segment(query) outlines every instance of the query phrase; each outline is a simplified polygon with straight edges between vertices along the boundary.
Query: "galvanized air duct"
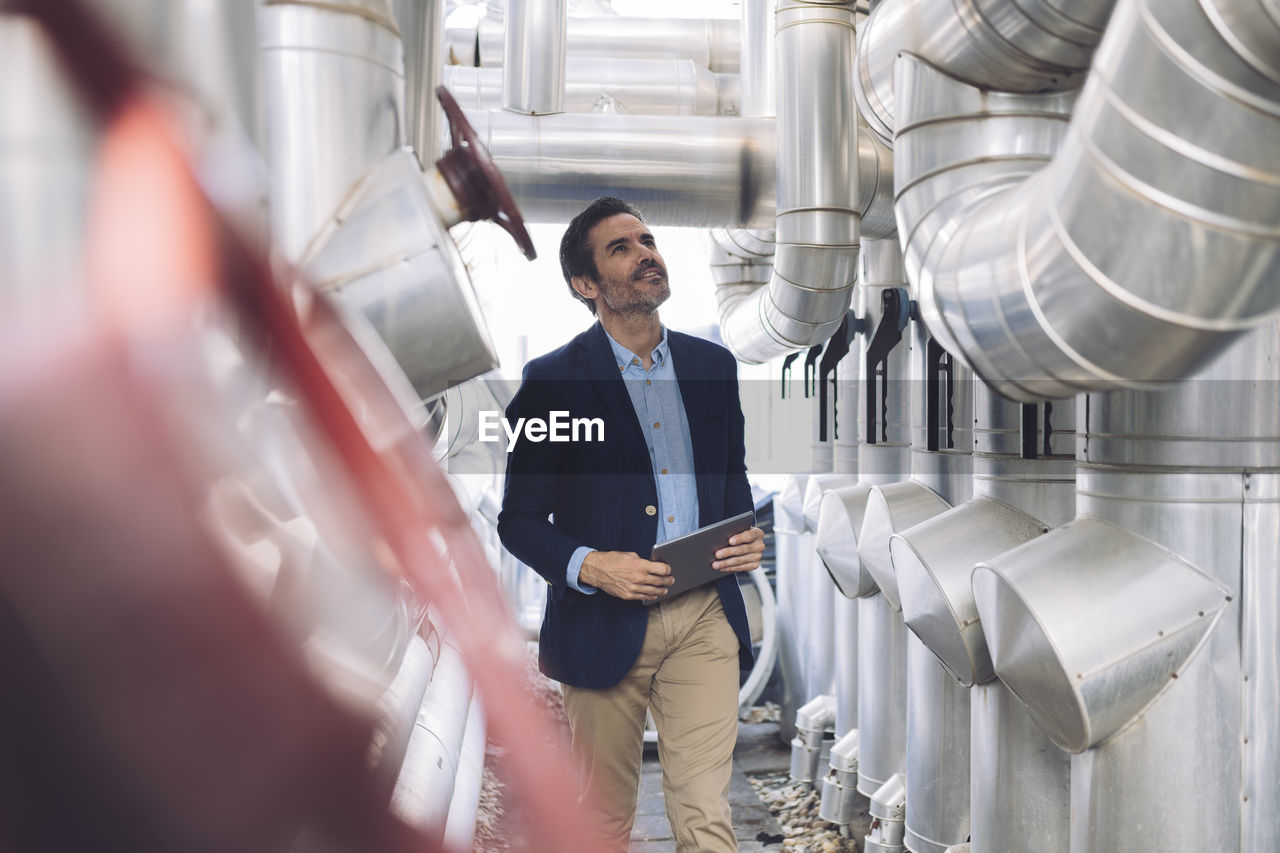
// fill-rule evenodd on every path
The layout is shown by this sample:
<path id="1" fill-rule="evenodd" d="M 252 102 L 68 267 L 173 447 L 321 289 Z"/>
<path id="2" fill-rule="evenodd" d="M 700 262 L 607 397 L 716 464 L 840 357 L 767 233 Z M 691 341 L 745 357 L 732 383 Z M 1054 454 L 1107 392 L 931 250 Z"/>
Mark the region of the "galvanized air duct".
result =
<path id="1" fill-rule="evenodd" d="M 456 648 L 446 640 L 440 645 L 435 667 L 426 690 L 390 804 L 391 812 L 438 843 L 443 836 L 455 791 L 461 753 L 472 701 L 472 685 Z"/>
<path id="2" fill-rule="evenodd" d="M 836 707 L 834 696 L 820 694 L 798 709 L 796 716 L 796 734 L 791 745 L 790 778 L 795 781 L 813 784 L 821 777 L 818 771 L 825 734 L 834 730 Z"/>
<path id="3" fill-rule="evenodd" d="M 466 113 L 484 145 L 489 148 L 527 222 L 566 223 L 597 196 L 623 196 L 643 209 L 650 224 L 660 225 L 768 227 L 774 220 L 774 162 L 772 120 L 691 116 L 581 115 L 527 116 L 495 110 Z"/>
<path id="4" fill-rule="evenodd" d="M 860 31 L 854 86 L 859 109 L 868 126 L 885 142 L 891 142 L 895 132 L 895 104 L 894 59 L 902 52 L 912 53 L 979 88 L 1008 92 L 1064 91 L 1079 86 L 1116 0 L 893 0 L 878 5 Z"/>
<path id="5" fill-rule="evenodd" d="M 891 537 L 890 549 L 907 626 L 960 685 L 974 686 L 970 697 L 970 781 L 972 819 L 968 834 L 977 853 L 1067 853 L 1070 761 L 1067 755 L 1050 743 L 1006 687 L 995 679 L 970 581 L 974 564 L 997 555 L 1068 521 L 1074 515 L 1074 407 L 1069 403 L 1024 408 L 998 397 L 991 388 L 976 384 L 973 499 Z M 960 840 L 962 830 L 956 829 L 951 840 Z"/>
<path id="6" fill-rule="evenodd" d="M 1280 743 L 1276 742 L 1278 674 L 1276 531 L 1280 529 L 1280 436 L 1273 413 L 1280 409 L 1280 323 L 1273 321 L 1243 339 L 1194 379 L 1153 390 L 1090 395 L 1081 417 L 1076 521 L 977 567 L 973 587 L 996 671 L 1054 741 L 1072 752 L 1072 848 L 1083 850 L 1203 848 L 1232 851 L 1270 850 L 1280 845 Z"/>
<path id="7" fill-rule="evenodd" d="M 775 0 L 744 0 L 741 5 L 740 16 L 740 42 L 741 64 L 740 79 L 741 115 L 751 117 L 776 116 L 776 84 L 777 66 L 774 31 L 774 12 Z"/>
<path id="8" fill-rule="evenodd" d="M 721 306 L 721 336 L 741 361 L 764 362 L 782 354 L 826 341 L 841 323 L 851 300 L 859 242 L 857 133 L 854 107 L 848 72 L 854 54 L 854 10 L 852 2 L 818 3 L 782 0 L 777 9 L 778 88 L 788 96 L 778 99 L 777 139 L 778 193 L 776 225 L 777 243 L 772 281 L 756 295 Z M 818 80 L 831 82 L 831 89 L 815 84 Z"/>
<path id="9" fill-rule="evenodd" d="M 268 124 L 267 155 L 274 245 L 288 261 L 295 263 L 365 172 L 404 142 L 403 102 L 405 87 L 401 42 L 387 0 L 346 3 L 269 0 L 259 11 L 259 39 Z M 315 92 L 325 92 L 323 109 Z"/>
<path id="10" fill-rule="evenodd" d="M 569 57 L 566 62 L 565 81 L 562 111 L 576 113 L 611 111 L 635 115 L 722 115 L 733 94 L 722 91 L 720 77 L 688 60 L 664 60 L 658 59 L 612 60 L 593 57 Z M 460 66 L 445 66 L 442 80 L 466 110 L 502 109 L 503 69 Z"/>
<path id="11" fill-rule="evenodd" d="M 504 48 L 502 68 L 502 105 L 504 109 L 523 114 L 552 114 L 564 111 L 565 89 L 566 28 L 568 0 L 508 0 L 504 22 Z"/>
<path id="12" fill-rule="evenodd" d="M 800 606 L 803 598 L 797 585 L 799 574 L 797 567 L 812 544 L 804 529 L 803 502 L 806 474 L 792 474 L 787 477 L 782 491 L 774 499 L 774 522 L 778 619 L 778 660 L 783 680 L 783 693 L 779 723 L 779 734 L 785 744 L 795 735 L 795 719 L 798 708 L 807 700 L 800 652 L 802 629 Z"/>
<path id="13" fill-rule="evenodd" d="M 591 57 L 613 59 L 688 59 L 717 73 L 736 73 L 739 69 L 740 39 L 740 21 L 729 19 L 670 19 L 608 15 L 568 18 L 566 37 L 566 54 L 571 57 Z M 504 56 L 504 27 L 501 21 L 485 18 L 464 33 L 449 32 L 449 44 L 475 44 L 475 51 L 454 50 L 455 60 L 467 65 L 472 56 L 478 56 L 481 67 L 501 67 Z"/>
<path id="14" fill-rule="evenodd" d="M 407 83 L 405 96 L 406 143 L 417 152 L 421 164 L 430 167 L 442 153 L 444 121 L 434 93 L 441 80 L 441 72 L 446 62 L 444 41 L 446 0 L 392 0 L 395 18 L 402 36 Z"/>
<path id="15" fill-rule="evenodd" d="M 472 696 L 458 758 L 458 770 L 441 841 L 447 849 L 460 850 L 472 850 L 483 781 L 486 738 L 486 723 L 479 695 Z"/>
<path id="16" fill-rule="evenodd" d="M 896 241 L 889 239 L 898 231 L 893 209 L 893 151 L 861 125 L 858 129 L 858 212 L 861 219 L 861 236 L 868 239 L 863 251 L 874 251 L 871 247 L 878 242 L 883 244 L 884 259 L 873 261 L 873 265 L 882 266 L 889 262 L 901 270 L 901 253 Z M 768 298 L 762 287 L 771 280 L 769 265 L 772 261 L 774 233 L 770 231 L 767 248 L 763 243 L 764 235 L 757 231 L 744 240 L 731 231 L 729 239 L 742 244 L 739 250 L 720 240 L 729 254 L 747 257 L 753 265 L 749 275 L 735 280 L 740 286 L 717 288 L 717 295 L 722 333 L 728 316 L 747 314 L 754 310 L 760 315 L 758 323 L 766 322 L 759 306 Z M 717 284 L 727 284 L 727 278 L 716 276 Z M 748 303 L 757 304 L 755 309 L 748 308 Z M 740 359 L 749 360 L 735 350 Z M 899 280 L 905 284 L 906 279 L 903 275 Z M 725 341 L 733 349 L 732 341 Z"/>
<path id="17" fill-rule="evenodd" d="M 823 780 L 819 811 L 819 816 L 825 821 L 836 824 L 842 828 L 842 834 L 847 834 L 846 828 L 853 822 L 861 804 L 861 797 L 856 790 L 859 748 L 859 733 L 855 728 L 836 740 L 830 751 L 830 770 Z"/>
<path id="18" fill-rule="evenodd" d="M 1218 31 L 1205 9 L 1244 12 L 1249 3 L 1127 0 L 1117 7 L 1061 150 L 1050 165 L 1023 183 L 1010 174 L 1005 192 L 995 197 L 993 176 L 974 186 L 937 143 L 938 130 L 952 125 L 992 94 L 973 90 L 908 56 L 898 63 L 899 148 L 914 138 L 931 138 L 915 159 L 899 151 L 898 216 L 904 233 L 919 229 L 929 207 L 949 198 L 951 223 L 922 235 L 920 292 L 921 313 L 942 341 L 1003 393 L 1023 400 L 1070 395 L 1081 389 L 1101 389 L 1190 375 L 1244 331 L 1280 309 L 1280 291 L 1271 285 L 1280 273 L 1280 233 L 1272 213 L 1280 203 L 1280 92 L 1280 85 L 1249 64 Z M 934 196 L 927 206 L 916 197 Z"/>

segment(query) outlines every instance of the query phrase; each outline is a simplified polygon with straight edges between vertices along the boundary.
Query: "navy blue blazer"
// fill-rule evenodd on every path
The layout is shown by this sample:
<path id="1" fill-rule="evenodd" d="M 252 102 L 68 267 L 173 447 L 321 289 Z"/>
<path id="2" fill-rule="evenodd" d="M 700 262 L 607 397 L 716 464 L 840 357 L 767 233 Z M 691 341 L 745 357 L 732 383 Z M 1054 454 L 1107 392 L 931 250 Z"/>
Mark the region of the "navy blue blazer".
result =
<path id="1" fill-rule="evenodd" d="M 599 689 L 617 684 L 638 658 L 647 623 L 648 608 L 640 602 L 619 599 L 601 591 L 589 596 L 566 586 L 566 567 L 575 549 L 584 545 L 597 550 L 634 552 L 647 559 L 657 537 L 657 494 L 651 462 L 635 411 L 602 326 L 598 322 L 560 348 L 527 363 L 521 387 L 505 411 L 508 422 L 514 425 L 518 417 L 550 419 L 550 412 L 563 411 L 571 418 L 600 418 L 604 424 L 603 441 L 533 442 L 521 437 L 508 455 L 505 490 L 497 530 L 506 548 L 548 581 L 547 605 L 540 634 L 539 666 L 548 677 L 573 686 Z M 702 526 L 754 508 L 745 468 L 744 428 L 734 358 L 723 346 L 668 330 L 668 342 L 689 424 L 695 469 L 696 479 L 700 521 Z M 749 670 L 753 661 L 744 604 L 734 573 L 715 581 L 726 615 L 740 642 L 740 668 Z"/>

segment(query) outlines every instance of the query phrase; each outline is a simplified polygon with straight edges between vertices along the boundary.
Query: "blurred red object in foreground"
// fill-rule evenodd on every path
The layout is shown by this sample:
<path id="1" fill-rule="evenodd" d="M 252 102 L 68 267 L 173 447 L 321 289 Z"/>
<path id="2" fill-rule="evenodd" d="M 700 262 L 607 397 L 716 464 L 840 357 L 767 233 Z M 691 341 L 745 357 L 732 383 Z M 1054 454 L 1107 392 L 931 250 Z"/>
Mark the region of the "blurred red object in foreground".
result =
<path id="1" fill-rule="evenodd" d="M 584 850 L 584 832 L 571 771 L 543 745 L 555 740 L 549 722 L 531 711 L 523 694 L 521 643 L 482 549 L 425 444 L 327 300 L 298 283 L 292 293 L 271 280 L 265 261 L 234 234 L 200 192 L 159 111 L 106 40 L 70 0 L 20 4 L 47 26 L 69 70 L 105 126 L 97 192 L 90 219 L 89 282 L 99 307 L 89 329 L 26 360 L 22 374 L 0 377 L 0 639 L 7 651 L 0 668 L 7 687 L 0 717 L 14 734 L 0 763 L 0 848 L 29 850 L 426 850 L 434 847 L 388 815 L 365 766 L 369 725 L 334 701 L 309 673 L 298 653 L 242 589 L 198 517 L 214 463 L 198 456 L 165 410 L 173 376 L 146 367 L 192 346 L 187 336 L 219 306 L 230 306 L 237 328 L 271 364 L 339 461 L 377 539 L 368 542 L 436 608 L 456 641 L 481 693 L 493 738 L 509 749 L 510 784 L 528 804 L 535 850 Z M 359 421 L 333 381 L 340 373 L 346 394 L 359 393 Z"/>

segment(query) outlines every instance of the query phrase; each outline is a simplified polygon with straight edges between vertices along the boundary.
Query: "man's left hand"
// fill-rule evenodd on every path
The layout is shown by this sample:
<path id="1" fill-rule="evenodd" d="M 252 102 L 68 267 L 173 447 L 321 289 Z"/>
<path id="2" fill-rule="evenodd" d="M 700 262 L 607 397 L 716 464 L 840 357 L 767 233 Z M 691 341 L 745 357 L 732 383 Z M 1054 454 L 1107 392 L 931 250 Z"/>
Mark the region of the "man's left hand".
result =
<path id="1" fill-rule="evenodd" d="M 712 566 L 719 571 L 730 572 L 747 572 L 758 568 L 765 548 L 763 531 L 755 526 L 747 530 L 735 535 L 729 539 L 728 546 L 717 551 Z"/>

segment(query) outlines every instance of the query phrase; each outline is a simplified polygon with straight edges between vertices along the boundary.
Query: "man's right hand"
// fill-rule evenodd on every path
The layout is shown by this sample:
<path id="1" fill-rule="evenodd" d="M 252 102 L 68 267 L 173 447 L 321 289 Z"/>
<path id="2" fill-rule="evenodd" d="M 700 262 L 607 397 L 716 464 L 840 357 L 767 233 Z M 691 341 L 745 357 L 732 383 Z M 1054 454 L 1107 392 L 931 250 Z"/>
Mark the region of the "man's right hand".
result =
<path id="1" fill-rule="evenodd" d="M 653 601 L 666 595 L 667 589 L 674 581 L 669 564 L 643 559 L 633 552 L 612 552 L 592 551 L 584 558 L 579 574 L 579 581 L 584 582 L 618 598 L 629 600 Z"/>

